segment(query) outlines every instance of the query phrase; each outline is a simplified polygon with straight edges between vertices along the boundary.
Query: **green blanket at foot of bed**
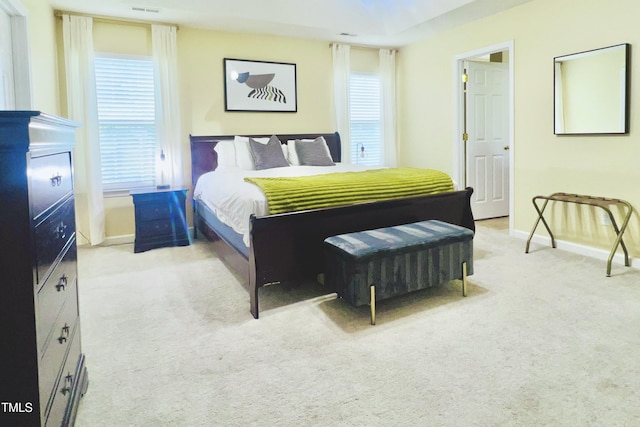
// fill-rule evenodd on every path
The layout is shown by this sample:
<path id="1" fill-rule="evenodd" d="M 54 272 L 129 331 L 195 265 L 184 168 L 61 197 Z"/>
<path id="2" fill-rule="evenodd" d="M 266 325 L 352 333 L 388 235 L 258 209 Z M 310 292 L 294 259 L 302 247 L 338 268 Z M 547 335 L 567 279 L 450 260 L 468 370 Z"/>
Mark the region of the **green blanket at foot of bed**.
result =
<path id="1" fill-rule="evenodd" d="M 266 196 L 271 214 L 339 206 L 374 201 L 421 196 L 454 190 L 451 177 L 441 171 L 426 169 L 404 167 L 351 172 L 342 172 L 311 176 L 268 178 L 245 178 L 245 181 L 250 182 L 260 187 Z"/>

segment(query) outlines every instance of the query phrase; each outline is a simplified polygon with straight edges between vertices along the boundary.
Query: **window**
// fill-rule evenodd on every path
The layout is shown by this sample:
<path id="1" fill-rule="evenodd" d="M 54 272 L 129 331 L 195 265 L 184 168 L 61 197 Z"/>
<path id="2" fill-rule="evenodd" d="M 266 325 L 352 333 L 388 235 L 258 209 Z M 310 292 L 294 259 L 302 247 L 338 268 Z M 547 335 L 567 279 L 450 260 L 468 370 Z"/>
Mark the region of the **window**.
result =
<path id="1" fill-rule="evenodd" d="M 361 164 L 374 166 L 381 165 L 382 139 L 381 88 L 379 75 L 374 74 L 352 73 L 350 77 L 350 122 L 351 144 L 351 162 L 355 164 Z"/>
<path id="2" fill-rule="evenodd" d="M 100 147 L 102 167 L 102 179 L 105 192 L 127 190 L 138 187 L 154 186 L 156 178 L 156 152 L 154 82 L 153 64 L 150 57 L 96 55 L 95 66 Z"/>

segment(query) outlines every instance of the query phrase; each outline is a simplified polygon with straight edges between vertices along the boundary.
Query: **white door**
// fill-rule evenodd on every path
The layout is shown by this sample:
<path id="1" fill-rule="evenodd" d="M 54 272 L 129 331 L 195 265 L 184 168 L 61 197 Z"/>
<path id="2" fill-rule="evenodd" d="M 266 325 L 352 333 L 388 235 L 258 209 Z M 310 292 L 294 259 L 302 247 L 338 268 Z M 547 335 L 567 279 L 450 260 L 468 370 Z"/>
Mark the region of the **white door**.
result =
<path id="1" fill-rule="evenodd" d="M 0 110 L 10 110 L 15 109 L 15 97 L 14 88 L 13 65 L 11 18 L 4 10 L 0 9 Z"/>
<path id="2" fill-rule="evenodd" d="M 468 137 L 466 152 L 466 185 L 474 188 L 471 205 L 475 220 L 509 215 L 509 116 L 508 105 L 509 77 L 508 64 L 502 63 L 467 61 L 466 66 L 468 77 L 466 97 L 466 120 Z"/>

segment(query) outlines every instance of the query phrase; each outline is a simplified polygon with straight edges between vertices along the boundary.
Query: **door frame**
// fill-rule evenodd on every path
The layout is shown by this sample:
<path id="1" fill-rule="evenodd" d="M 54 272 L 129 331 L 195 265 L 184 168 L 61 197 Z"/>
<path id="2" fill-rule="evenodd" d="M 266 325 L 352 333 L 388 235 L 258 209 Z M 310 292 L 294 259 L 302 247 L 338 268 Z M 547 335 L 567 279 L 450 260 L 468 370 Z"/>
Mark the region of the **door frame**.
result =
<path id="1" fill-rule="evenodd" d="M 465 175 L 466 163 L 464 145 L 462 138 L 464 130 L 464 93 L 462 81 L 462 77 L 464 70 L 464 61 L 474 58 L 507 50 L 509 59 L 508 68 L 509 84 L 508 107 L 508 123 L 509 127 L 508 134 L 510 148 L 509 153 L 509 167 L 508 171 L 509 177 L 509 233 L 513 234 L 514 221 L 513 217 L 514 211 L 514 153 L 515 149 L 514 126 L 514 64 L 515 60 L 513 39 L 504 42 L 456 55 L 453 60 L 454 108 L 453 145 L 454 149 L 453 174 L 455 180 L 463 187 L 465 182 Z"/>
<path id="2" fill-rule="evenodd" d="M 0 9 L 4 10 L 9 16 L 11 20 L 11 33 L 12 41 L 14 81 L 15 107 L 18 110 L 32 110 L 32 97 L 31 78 L 30 55 L 28 36 L 28 25 L 27 21 L 28 11 L 19 0 L 0 0 Z"/>

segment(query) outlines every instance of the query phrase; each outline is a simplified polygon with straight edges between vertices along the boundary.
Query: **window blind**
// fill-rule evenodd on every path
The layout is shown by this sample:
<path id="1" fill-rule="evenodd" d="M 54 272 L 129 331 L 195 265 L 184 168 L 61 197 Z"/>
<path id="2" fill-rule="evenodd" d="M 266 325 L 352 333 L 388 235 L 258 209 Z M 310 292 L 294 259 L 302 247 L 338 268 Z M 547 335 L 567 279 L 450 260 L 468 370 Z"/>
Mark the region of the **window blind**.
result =
<path id="1" fill-rule="evenodd" d="M 103 186 L 105 191 L 124 190 L 140 187 L 155 185 L 156 169 L 156 152 L 154 85 L 153 65 L 151 58 L 141 57 L 117 57 L 96 55 L 95 66 L 99 131 Z"/>
<path id="2" fill-rule="evenodd" d="M 380 77 L 375 74 L 351 73 L 350 78 L 350 122 L 351 144 L 351 163 L 376 166 L 381 164 L 382 137 L 381 132 L 381 92 Z"/>

